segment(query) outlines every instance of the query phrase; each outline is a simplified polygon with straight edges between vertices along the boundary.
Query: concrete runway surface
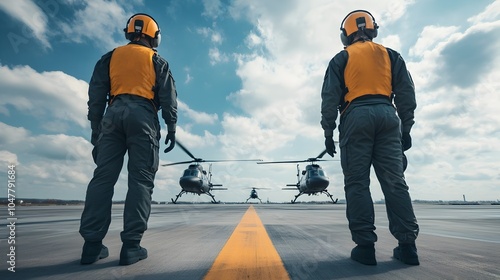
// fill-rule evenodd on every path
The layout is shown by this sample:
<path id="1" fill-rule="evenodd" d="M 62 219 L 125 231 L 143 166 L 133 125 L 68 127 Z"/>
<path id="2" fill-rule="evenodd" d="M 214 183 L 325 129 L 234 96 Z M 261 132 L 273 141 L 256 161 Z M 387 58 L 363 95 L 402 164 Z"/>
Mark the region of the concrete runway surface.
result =
<path id="1" fill-rule="evenodd" d="M 122 228 L 122 205 L 114 205 L 112 225 L 104 241 L 110 252 L 109 257 L 90 265 L 79 265 L 83 240 L 78 233 L 79 221 L 83 206 L 17 206 L 16 211 L 16 225 L 14 233 L 9 228 L 10 221 L 2 214 L 0 238 L 0 279 L 205 279 L 221 250 L 231 253 L 229 259 L 237 259 L 243 256 L 237 247 L 228 248 L 230 238 L 239 226 L 252 207 L 256 212 L 272 244 L 266 251 L 276 250 L 288 275 L 285 279 L 500 279 L 500 205 L 436 205 L 414 204 L 415 210 L 421 229 L 417 243 L 421 266 L 407 266 L 392 258 L 392 249 L 398 244 L 388 230 L 388 224 L 384 205 L 375 205 L 377 232 L 379 239 L 376 245 L 377 266 L 364 266 L 349 259 L 350 252 L 353 247 L 345 216 L 345 204 L 254 204 L 250 207 L 246 204 L 169 204 L 153 206 L 148 229 L 141 244 L 149 251 L 149 258 L 129 266 L 118 266 L 121 243 L 119 235 Z M 260 253 L 250 253 L 265 240 L 256 238 L 245 240 L 249 252 L 244 259 L 257 271 L 266 266 Z M 13 234 L 15 238 L 15 272 L 9 271 L 10 246 L 7 238 Z M 249 275 L 226 277 L 219 275 L 220 279 L 268 279 L 274 277 Z M 259 225 L 247 225 L 243 233 Z M 7 213 L 7 207 L 1 207 L 1 213 Z M 279 271 L 274 267 L 266 267 L 271 271 Z"/>

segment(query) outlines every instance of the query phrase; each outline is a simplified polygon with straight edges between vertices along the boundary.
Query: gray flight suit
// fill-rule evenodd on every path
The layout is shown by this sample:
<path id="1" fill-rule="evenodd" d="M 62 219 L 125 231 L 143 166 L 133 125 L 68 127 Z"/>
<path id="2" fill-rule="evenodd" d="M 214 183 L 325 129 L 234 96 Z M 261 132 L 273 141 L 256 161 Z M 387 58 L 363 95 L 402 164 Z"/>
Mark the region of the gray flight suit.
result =
<path id="1" fill-rule="evenodd" d="M 137 78 L 137 91 L 133 88 L 129 91 L 112 94 L 111 70 L 120 72 L 120 67 L 110 68 L 111 61 L 116 49 L 103 55 L 96 65 L 89 84 L 88 118 L 91 122 L 92 134 L 91 142 L 94 146 L 92 153 L 96 167 L 93 178 L 89 183 L 86 195 L 85 206 L 81 217 L 80 232 L 85 241 L 94 242 L 101 242 L 107 233 L 111 220 L 111 211 L 114 189 L 123 165 L 125 153 L 128 153 L 128 188 L 123 215 L 123 230 L 120 235 L 123 242 L 138 243 L 141 239 L 147 227 L 147 222 L 150 214 L 155 175 L 158 169 L 160 129 L 158 115 L 160 111 L 169 132 L 175 133 L 177 118 L 177 93 L 168 62 L 153 51 L 152 56 L 153 70 L 147 67 L 143 69 L 154 71 L 156 77 L 154 87 L 150 88 L 155 96 L 151 99 L 139 96 L 136 92 L 143 92 L 143 86 L 148 86 L 148 79 L 141 80 L 143 76 L 139 74 L 128 78 Z M 126 67 L 129 60 L 145 53 L 137 51 L 136 44 L 149 49 L 142 41 L 135 41 L 127 44 L 128 53 L 123 57 L 118 56 L 117 61 Z M 144 65 L 149 65 L 149 61 L 143 61 Z M 136 66 L 142 71 L 141 65 Z"/>
<path id="2" fill-rule="evenodd" d="M 340 111 L 339 135 L 341 164 L 343 169 L 347 209 L 346 213 L 353 241 L 359 245 L 370 245 L 376 242 L 374 208 L 370 190 L 370 167 L 373 166 L 385 197 L 385 201 L 390 231 L 400 243 L 414 243 L 420 230 L 413 211 L 407 184 L 404 179 L 403 166 L 402 133 L 409 133 L 414 123 L 414 112 L 416 105 L 414 85 L 405 63 L 400 54 L 389 48 L 385 48 L 385 54 L 389 57 L 391 86 L 393 99 L 382 92 L 369 92 L 348 102 L 344 99 L 349 90 L 345 80 L 345 71 L 350 58 L 362 64 L 350 64 L 356 69 L 364 69 L 364 61 L 350 57 L 346 49 L 342 50 L 331 59 L 325 74 L 321 95 L 322 99 L 321 110 L 322 117 L 321 122 L 325 137 L 333 137 L 333 131 L 336 127 L 336 120 Z M 371 42 L 366 42 L 364 52 L 370 52 L 378 48 Z M 368 73 L 383 80 L 388 78 L 375 72 Z M 377 80 L 371 77 L 370 82 Z M 364 82 L 358 76 L 359 82 Z M 377 64 L 382 60 L 376 60 Z"/>
<path id="3" fill-rule="evenodd" d="M 94 159 L 97 166 L 93 177 L 88 186 L 85 206 L 81 220 L 80 234 L 87 241 L 101 241 L 105 236 L 111 222 L 111 214 L 112 198 L 114 191 L 114 186 L 117 181 L 123 165 L 124 155 L 128 151 L 128 190 L 125 205 L 123 222 L 124 226 L 121 235 L 122 241 L 140 241 L 144 232 L 147 228 L 147 223 L 151 209 L 151 202 L 155 175 L 157 171 L 159 162 L 158 156 L 159 148 L 160 130 L 157 111 L 149 100 L 138 96 L 130 95 L 118 95 L 106 111 L 101 123 L 101 128 L 98 140 L 93 152 Z"/>
<path id="4" fill-rule="evenodd" d="M 389 225 L 389 230 L 400 243 L 413 243 L 417 237 L 419 229 L 413 210 L 407 184 L 404 179 L 402 158 L 400 121 L 395 109 L 388 100 L 384 103 L 374 104 L 370 100 L 366 100 L 367 104 L 353 104 L 340 117 L 339 133 L 341 163 L 344 175 L 344 186 L 347 204 L 347 217 L 353 240 L 356 244 L 363 245 L 373 244 L 377 239 L 374 223 L 375 216 L 373 203 L 370 191 L 370 169 L 372 164 L 384 195 Z"/>

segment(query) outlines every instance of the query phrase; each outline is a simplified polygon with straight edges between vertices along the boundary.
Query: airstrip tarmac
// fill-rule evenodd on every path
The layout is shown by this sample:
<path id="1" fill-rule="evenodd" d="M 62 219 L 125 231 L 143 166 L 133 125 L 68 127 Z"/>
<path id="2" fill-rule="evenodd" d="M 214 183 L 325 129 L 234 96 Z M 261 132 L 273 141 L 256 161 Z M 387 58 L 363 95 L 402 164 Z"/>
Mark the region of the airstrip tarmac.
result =
<path id="1" fill-rule="evenodd" d="M 118 266 L 121 242 L 119 234 L 122 228 L 123 205 L 114 205 L 111 227 L 104 241 L 110 252 L 110 256 L 91 265 L 80 265 L 79 260 L 83 241 L 78 232 L 79 221 L 83 206 L 17 206 L 14 233 L 9 228 L 10 220 L 2 213 L 7 213 L 7 207 L 1 207 L 0 257 L 0 279 L 208 279 L 211 275 L 221 279 L 500 279 L 500 205 L 440 205 L 414 204 L 415 210 L 420 227 L 420 233 L 417 243 L 421 266 L 407 266 L 392 258 L 392 249 L 398 244 L 390 234 L 384 205 L 375 205 L 378 240 L 376 244 L 377 266 L 364 266 L 349 259 L 350 251 L 353 247 L 345 216 L 345 204 L 168 204 L 153 206 L 148 228 L 141 244 L 149 251 L 149 258 L 129 266 Z M 8 239 L 13 233 L 15 238 L 15 272 L 8 271 L 11 250 Z M 251 211 L 253 220 L 246 220 Z M 274 250 L 278 254 L 266 256 Z M 224 264 L 223 253 L 227 256 Z"/>

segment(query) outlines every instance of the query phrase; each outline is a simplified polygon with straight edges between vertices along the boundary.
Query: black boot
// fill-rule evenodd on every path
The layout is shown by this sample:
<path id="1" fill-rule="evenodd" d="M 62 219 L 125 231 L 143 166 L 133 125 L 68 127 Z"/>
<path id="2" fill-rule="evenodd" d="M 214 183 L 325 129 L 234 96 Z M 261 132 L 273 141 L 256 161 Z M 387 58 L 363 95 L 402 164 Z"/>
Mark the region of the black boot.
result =
<path id="1" fill-rule="evenodd" d="M 109 256 L 109 252 L 107 247 L 102 244 L 102 242 L 91 242 L 85 241 L 82 252 L 81 259 L 81 264 L 91 264 L 97 261 L 97 260 L 105 258 Z"/>
<path id="2" fill-rule="evenodd" d="M 121 250 L 120 255 L 120 259 L 119 264 L 122 265 L 129 265 L 135 263 L 148 257 L 147 250 L 139 245 L 140 241 L 124 241 Z"/>
<path id="3" fill-rule="evenodd" d="M 375 251 L 374 244 L 369 244 L 371 245 L 358 245 L 354 248 L 352 249 L 351 254 L 351 259 L 352 259 L 360 263 L 367 265 L 377 265 L 377 262 L 375 256 Z"/>
<path id="4" fill-rule="evenodd" d="M 400 243 L 398 247 L 394 248 L 393 253 L 393 257 L 408 265 L 419 265 L 419 258 L 418 258 L 416 245 L 413 243 Z"/>

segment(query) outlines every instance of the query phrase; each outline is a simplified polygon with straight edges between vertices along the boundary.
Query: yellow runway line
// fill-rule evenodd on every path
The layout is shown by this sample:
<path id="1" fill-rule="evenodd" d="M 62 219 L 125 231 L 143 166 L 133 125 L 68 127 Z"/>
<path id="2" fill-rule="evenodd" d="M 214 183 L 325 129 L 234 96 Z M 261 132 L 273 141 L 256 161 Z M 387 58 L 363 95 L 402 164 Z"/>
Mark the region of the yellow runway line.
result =
<path id="1" fill-rule="evenodd" d="M 223 279 L 274 279 L 290 279 L 288 274 L 278 253 L 275 248 L 253 206 L 251 204 L 247 211 L 219 254 L 204 279 L 207 280 L 214 279 L 218 280 Z"/>

